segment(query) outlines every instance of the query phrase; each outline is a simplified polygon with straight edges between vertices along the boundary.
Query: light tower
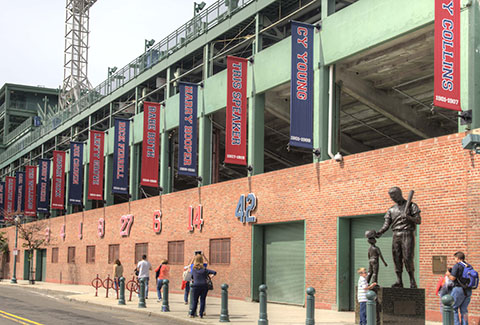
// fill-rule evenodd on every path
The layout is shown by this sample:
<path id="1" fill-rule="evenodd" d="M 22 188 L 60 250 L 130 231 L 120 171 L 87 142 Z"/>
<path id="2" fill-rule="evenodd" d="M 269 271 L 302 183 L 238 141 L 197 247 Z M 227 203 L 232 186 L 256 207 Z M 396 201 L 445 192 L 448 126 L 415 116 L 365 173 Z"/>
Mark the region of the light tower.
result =
<path id="1" fill-rule="evenodd" d="M 65 40 L 64 61 L 64 78 L 60 100 L 60 108 L 64 109 L 80 98 L 85 91 L 92 88 L 87 76 L 88 57 L 89 25 L 89 8 L 98 0 L 66 0 Z"/>

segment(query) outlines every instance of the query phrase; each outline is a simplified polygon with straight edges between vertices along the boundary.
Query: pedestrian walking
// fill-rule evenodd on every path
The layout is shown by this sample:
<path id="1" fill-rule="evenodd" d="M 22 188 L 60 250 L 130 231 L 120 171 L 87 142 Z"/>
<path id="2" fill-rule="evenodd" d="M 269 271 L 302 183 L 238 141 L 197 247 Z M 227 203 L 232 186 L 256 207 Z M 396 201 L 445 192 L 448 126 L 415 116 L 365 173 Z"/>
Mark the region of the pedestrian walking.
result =
<path id="1" fill-rule="evenodd" d="M 208 274 L 216 275 L 216 272 L 214 270 L 210 270 L 204 267 L 204 262 L 203 258 L 201 254 L 197 254 L 194 259 L 192 274 L 193 282 L 191 286 L 192 293 L 192 297 L 193 301 L 191 302 L 192 308 L 190 311 L 190 316 L 191 318 L 195 317 L 198 301 L 200 298 L 200 307 L 199 314 L 201 318 L 203 318 L 206 305 L 206 298 L 208 290 L 207 280 Z"/>
<path id="2" fill-rule="evenodd" d="M 152 268 L 150 263 L 147 261 L 147 257 L 146 255 L 142 255 L 142 260 L 138 262 L 137 266 L 138 274 L 138 278 L 139 282 L 142 278 L 143 279 L 145 283 L 145 299 L 148 299 L 148 292 L 149 286 L 148 288 L 149 280 L 149 272 Z"/>
<path id="3" fill-rule="evenodd" d="M 113 266 L 114 287 L 116 291 L 117 289 L 118 291 L 119 284 L 119 280 L 123 275 L 123 267 L 120 262 L 119 259 L 116 259 Z"/>
<path id="4" fill-rule="evenodd" d="M 157 282 L 157 302 L 161 302 L 162 298 L 161 290 L 163 285 L 163 280 L 168 279 L 169 275 L 169 270 L 168 261 L 169 260 L 166 259 L 162 260 L 160 265 L 155 269 Z"/>

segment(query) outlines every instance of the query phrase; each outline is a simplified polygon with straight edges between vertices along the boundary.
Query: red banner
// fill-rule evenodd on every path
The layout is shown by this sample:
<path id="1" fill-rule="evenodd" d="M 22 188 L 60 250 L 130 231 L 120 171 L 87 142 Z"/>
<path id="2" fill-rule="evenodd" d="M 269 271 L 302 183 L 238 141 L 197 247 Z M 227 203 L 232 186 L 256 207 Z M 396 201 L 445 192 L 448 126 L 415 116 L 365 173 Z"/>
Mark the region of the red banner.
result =
<path id="1" fill-rule="evenodd" d="M 90 130 L 90 156 L 89 167 L 88 200 L 103 200 L 103 189 L 104 167 L 104 131 L 96 131 Z"/>
<path id="2" fill-rule="evenodd" d="M 246 156 L 247 112 L 247 59 L 229 56 L 227 58 L 227 94 L 226 117 L 225 161 L 225 163 L 243 165 L 247 165 Z"/>
<path id="3" fill-rule="evenodd" d="M 458 111 L 461 111 L 460 100 L 460 4 L 460 0 L 435 0 L 435 37 L 434 60 L 434 105 L 440 107 Z"/>
<path id="4" fill-rule="evenodd" d="M 62 210 L 64 209 L 65 185 L 65 165 L 66 153 L 63 151 L 53 151 L 53 172 L 52 179 L 53 177 L 52 188 L 52 206 L 51 204 L 52 209 L 57 209 Z"/>
<path id="5" fill-rule="evenodd" d="M 14 209 L 15 191 L 15 184 L 16 180 L 15 177 L 6 176 L 5 191 L 6 195 L 5 204 L 5 210 L 6 214 L 10 214 L 14 213 Z"/>
<path id="6" fill-rule="evenodd" d="M 143 133 L 142 156 L 141 179 L 140 184 L 143 186 L 158 187 L 159 161 L 159 143 L 160 121 L 160 103 L 144 102 L 144 120 Z"/>
<path id="7" fill-rule="evenodd" d="M 26 166 L 25 185 L 25 210 L 24 212 L 26 216 L 36 216 L 36 183 L 37 175 L 36 170 L 37 172 L 36 166 Z"/>

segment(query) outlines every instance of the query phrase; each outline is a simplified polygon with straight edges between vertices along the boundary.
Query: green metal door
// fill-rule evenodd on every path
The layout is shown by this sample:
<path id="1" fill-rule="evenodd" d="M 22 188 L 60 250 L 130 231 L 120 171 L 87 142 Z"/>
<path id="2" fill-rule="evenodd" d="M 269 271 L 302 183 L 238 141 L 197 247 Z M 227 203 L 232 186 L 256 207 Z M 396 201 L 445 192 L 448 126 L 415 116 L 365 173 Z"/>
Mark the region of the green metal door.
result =
<path id="1" fill-rule="evenodd" d="M 40 249 L 36 251 L 36 259 L 35 276 L 35 280 L 38 281 L 45 281 L 46 261 L 46 249 Z"/>
<path id="2" fill-rule="evenodd" d="M 354 300 L 356 296 L 354 289 L 358 282 L 358 275 L 356 271 L 359 267 L 364 267 L 368 270 L 368 250 L 370 246 L 365 237 L 365 231 L 370 229 L 379 230 L 382 226 L 384 222 L 383 214 L 380 216 L 372 216 L 356 218 L 351 218 L 351 264 L 350 276 L 352 289 L 350 297 L 351 301 L 350 306 L 354 306 Z M 396 280 L 392 255 L 392 232 L 390 229 L 377 240 L 376 246 L 380 248 L 383 256 L 389 267 L 385 267 L 381 260 L 379 262 L 380 264 L 378 282 L 380 286 L 386 287 L 390 287 Z M 403 276 L 403 282 L 405 286 L 409 287 L 409 280 L 408 275 L 404 269 Z M 415 256 L 415 268 L 418 269 L 418 256 Z"/>
<path id="3" fill-rule="evenodd" d="M 297 304 L 304 304 L 305 268 L 305 253 L 304 226 L 304 222 L 295 222 L 264 226 L 264 275 L 265 283 L 268 287 L 267 294 L 267 299 L 273 302 L 277 302 Z"/>
<path id="4" fill-rule="evenodd" d="M 23 279 L 25 280 L 29 280 L 30 262 L 30 250 L 25 250 L 24 253 L 24 270 Z"/>

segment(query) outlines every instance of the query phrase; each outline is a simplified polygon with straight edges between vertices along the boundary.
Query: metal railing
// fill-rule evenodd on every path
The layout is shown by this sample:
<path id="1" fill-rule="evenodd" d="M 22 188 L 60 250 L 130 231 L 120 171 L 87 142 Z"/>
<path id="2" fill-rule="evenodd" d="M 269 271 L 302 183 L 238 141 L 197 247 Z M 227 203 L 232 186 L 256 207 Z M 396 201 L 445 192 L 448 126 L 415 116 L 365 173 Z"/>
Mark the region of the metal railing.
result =
<path id="1" fill-rule="evenodd" d="M 57 127 L 70 120 L 85 109 L 124 85 L 170 55 L 217 25 L 255 0 L 219 0 L 199 13 L 193 18 L 144 53 L 109 77 L 109 78 L 93 89 L 88 91 L 78 100 L 43 123 L 43 125 L 15 142 L 5 151 L 0 156 L 0 163 L 2 163 L 34 142 L 57 128 Z"/>
<path id="2" fill-rule="evenodd" d="M 31 117 L 29 117 L 16 128 L 11 132 L 6 135 L 5 140 L 5 144 L 7 144 L 14 139 L 23 133 L 27 131 L 31 128 L 33 120 L 33 118 Z"/>
<path id="3" fill-rule="evenodd" d="M 4 104 L 0 105 L 0 115 L 4 114 L 6 109 L 6 103 L 2 103 Z"/>

